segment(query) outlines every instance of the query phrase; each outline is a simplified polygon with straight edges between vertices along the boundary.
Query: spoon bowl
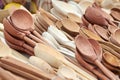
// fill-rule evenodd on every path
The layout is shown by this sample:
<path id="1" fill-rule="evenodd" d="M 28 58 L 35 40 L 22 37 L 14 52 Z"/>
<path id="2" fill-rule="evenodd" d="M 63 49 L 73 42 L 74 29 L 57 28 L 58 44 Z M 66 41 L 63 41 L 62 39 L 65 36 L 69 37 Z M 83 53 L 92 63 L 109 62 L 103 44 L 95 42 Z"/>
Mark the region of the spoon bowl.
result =
<path id="1" fill-rule="evenodd" d="M 31 15 L 29 13 L 22 9 L 17 9 L 19 10 L 15 10 L 13 13 L 10 18 L 12 22 L 15 26 L 14 27 L 19 30 L 23 31 L 28 30 L 30 30 L 34 28 L 33 26 L 34 22 Z"/>

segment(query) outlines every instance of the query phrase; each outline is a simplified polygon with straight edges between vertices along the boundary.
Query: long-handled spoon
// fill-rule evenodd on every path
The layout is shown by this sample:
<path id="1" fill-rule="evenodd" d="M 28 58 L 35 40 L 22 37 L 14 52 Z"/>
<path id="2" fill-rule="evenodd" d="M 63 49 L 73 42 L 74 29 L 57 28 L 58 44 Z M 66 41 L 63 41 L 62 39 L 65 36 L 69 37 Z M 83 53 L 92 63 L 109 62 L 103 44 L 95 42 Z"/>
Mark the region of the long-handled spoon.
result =
<path id="1" fill-rule="evenodd" d="M 10 18 L 12 23 L 13 23 L 14 26 L 18 30 L 22 32 L 22 31 L 32 32 L 34 35 L 31 34 L 27 35 L 30 37 L 34 40 L 38 41 L 38 42 L 46 43 L 44 42 L 45 41 L 39 33 L 35 31 L 34 26 L 33 24 L 35 24 L 33 22 L 32 16 L 26 11 L 22 9 L 18 9 L 18 10 L 14 11 Z M 39 40 L 38 38 L 40 38 Z M 34 37 L 37 36 L 37 37 Z M 34 35 L 36 35 L 34 36 Z M 22 22 L 21 21 L 22 21 Z M 20 22 L 21 22 L 21 23 Z"/>
<path id="2" fill-rule="evenodd" d="M 78 50 L 77 48 L 75 53 L 76 57 L 76 58 L 80 64 L 90 71 L 92 72 L 100 78 L 100 79 L 105 80 L 109 80 L 106 76 L 99 72 L 95 69 L 96 67 L 91 65 L 84 61 L 80 55 L 79 51 Z"/>
<path id="3" fill-rule="evenodd" d="M 19 39 L 17 39 L 12 36 L 5 30 L 4 31 L 5 39 L 13 44 L 24 47 L 25 48 L 33 52 L 32 47 L 27 44 L 23 41 Z"/>
<path id="4" fill-rule="evenodd" d="M 92 47 L 91 43 L 85 38 L 81 36 L 78 36 L 78 39 L 76 41 L 77 44 L 76 45 L 78 49 L 84 57 L 91 61 L 91 63 L 93 63 L 97 65 L 104 73 L 104 74 L 110 78 L 112 80 L 117 80 L 116 76 L 104 66 L 103 66 L 99 60 L 98 61 L 98 57 L 95 52 L 93 48 Z"/>
<path id="5" fill-rule="evenodd" d="M 33 48 L 27 44 L 25 42 L 14 38 L 8 33 L 4 30 L 5 39 L 11 43 L 17 46 L 23 47 L 24 48 L 32 52 L 33 54 Z"/>
<path id="6" fill-rule="evenodd" d="M 3 22 L 4 28 L 8 33 L 9 31 L 9 34 L 13 35 L 13 36 L 21 39 L 26 41 L 26 42 L 32 46 L 35 46 L 36 42 L 27 37 L 26 36 L 25 34 L 15 29 L 12 25 L 8 20 L 9 19 L 4 18 Z M 17 35 L 16 36 L 16 34 L 17 34 Z"/>

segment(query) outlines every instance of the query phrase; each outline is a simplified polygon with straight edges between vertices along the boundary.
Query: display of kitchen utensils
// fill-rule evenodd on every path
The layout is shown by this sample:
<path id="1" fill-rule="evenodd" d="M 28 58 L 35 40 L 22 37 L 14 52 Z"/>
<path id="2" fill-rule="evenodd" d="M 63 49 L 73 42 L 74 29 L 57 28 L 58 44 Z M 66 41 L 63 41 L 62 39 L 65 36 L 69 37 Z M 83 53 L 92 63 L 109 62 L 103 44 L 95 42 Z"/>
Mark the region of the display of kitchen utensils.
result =
<path id="1" fill-rule="evenodd" d="M 30 12 L 25 9 L 17 9 L 12 12 L 9 16 L 3 19 L 3 24 L 4 25 L 0 24 L 0 46 L 1 48 L 0 52 L 5 54 L 0 54 L 0 79 L 9 80 L 17 79 L 22 80 L 30 79 L 35 80 L 120 80 L 120 23 L 120 0 L 63 0 L 36 0 L 35 3 L 38 10 L 37 10 L 35 14 L 31 14 Z M 27 53 L 22 56 L 17 54 L 20 53 Z M 2 43 L 5 39 L 7 45 Z M 13 49 L 14 49 L 20 52 L 16 53 Z M 32 0 L 27 0 L 30 2 Z M 15 2 L 18 0 L 14 0 Z"/>
<path id="2" fill-rule="evenodd" d="M 33 49 L 36 44 L 36 43 L 41 42 L 39 43 L 47 44 L 47 43 L 42 37 L 35 29 L 34 31 L 34 22 L 32 17 L 31 14 L 26 11 L 22 9 L 19 9 L 15 11 L 14 10 L 13 14 L 3 20 L 4 29 L 4 33 L 7 44 L 14 49 L 24 52 L 25 52 L 31 55 L 34 55 Z"/>

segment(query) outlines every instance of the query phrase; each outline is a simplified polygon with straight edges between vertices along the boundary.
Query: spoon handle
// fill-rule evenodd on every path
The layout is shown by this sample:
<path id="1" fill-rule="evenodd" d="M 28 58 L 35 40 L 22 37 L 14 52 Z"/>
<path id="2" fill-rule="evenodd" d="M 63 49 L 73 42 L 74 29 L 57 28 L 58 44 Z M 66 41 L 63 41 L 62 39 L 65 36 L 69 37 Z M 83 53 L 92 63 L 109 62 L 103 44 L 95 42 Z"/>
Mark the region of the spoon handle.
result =
<path id="1" fill-rule="evenodd" d="M 104 74 L 110 78 L 112 80 L 117 80 L 115 74 L 114 74 L 105 67 L 99 60 L 95 60 L 95 64 L 102 70 Z"/>
<path id="2" fill-rule="evenodd" d="M 43 41 L 47 43 L 44 39 L 38 32 L 34 30 L 33 33 L 34 35 Z"/>
<path id="3" fill-rule="evenodd" d="M 33 47 L 36 45 L 36 42 L 25 36 L 24 39 L 25 41 Z"/>
<path id="4" fill-rule="evenodd" d="M 23 47 L 32 52 L 34 52 L 33 48 L 30 46 L 26 44 L 23 44 Z"/>

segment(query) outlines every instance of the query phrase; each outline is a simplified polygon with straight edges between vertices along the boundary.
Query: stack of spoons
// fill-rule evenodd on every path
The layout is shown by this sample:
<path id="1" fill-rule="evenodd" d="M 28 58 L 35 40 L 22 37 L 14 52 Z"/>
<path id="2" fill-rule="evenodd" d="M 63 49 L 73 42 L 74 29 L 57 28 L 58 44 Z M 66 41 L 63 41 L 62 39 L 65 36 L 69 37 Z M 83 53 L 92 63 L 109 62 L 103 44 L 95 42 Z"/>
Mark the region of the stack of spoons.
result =
<path id="1" fill-rule="evenodd" d="M 7 43 L 11 48 L 24 52 L 28 53 L 30 55 L 34 55 L 33 50 L 33 49 L 36 44 L 36 43 L 40 43 L 47 44 L 47 43 L 42 37 L 35 29 L 34 31 L 34 24 L 33 26 L 34 22 L 33 19 L 30 13 L 25 10 L 21 9 L 17 9 L 19 10 L 15 10 L 9 17 L 5 18 L 4 18 L 3 22 L 4 28 L 4 35 Z"/>

